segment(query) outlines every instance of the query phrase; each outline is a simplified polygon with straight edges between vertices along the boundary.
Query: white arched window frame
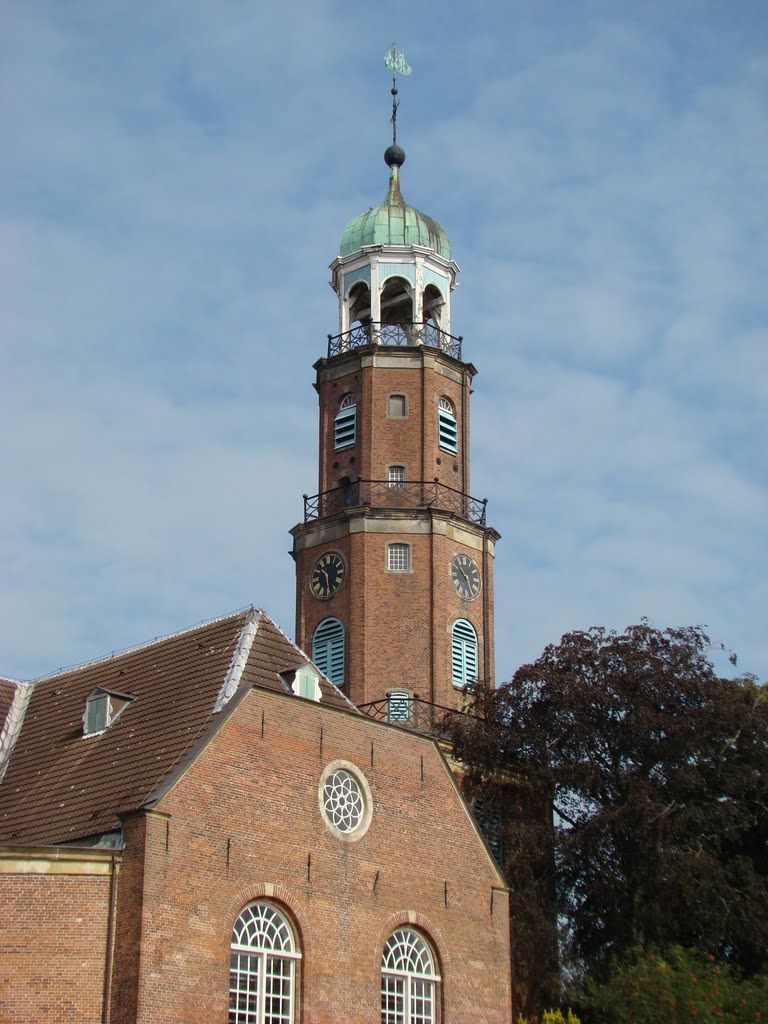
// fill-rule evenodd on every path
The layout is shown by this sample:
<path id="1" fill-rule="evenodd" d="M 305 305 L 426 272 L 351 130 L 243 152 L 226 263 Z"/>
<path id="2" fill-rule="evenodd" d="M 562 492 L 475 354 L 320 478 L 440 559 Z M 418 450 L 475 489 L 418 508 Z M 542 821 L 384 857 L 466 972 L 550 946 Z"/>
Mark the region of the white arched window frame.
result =
<path id="1" fill-rule="evenodd" d="M 348 394 L 343 397 L 337 414 L 334 421 L 334 449 L 340 449 L 356 444 L 356 424 L 357 402 L 355 395 Z"/>
<path id="2" fill-rule="evenodd" d="M 478 643 L 477 634 L 471 623 L 465 619 L 458 619 L 453 624 L 451 634 L 452 671 L 452 681 L 454 686 L 461 687 L 478 678 Z"/>
<path id="3" fill-rule="evenodd" d="M 230 952 L 230 979 L 229 1024 L 293 1024 L 295 1016 L 296 962 L 301 958 L 291 926 L 285 916 L 278 908 L 267 902 L 254 902 L 243 909 L 233 928 Z"/>
<path id="4" fill-rule="evenodd" d="M 439 398 L 438 407 L 438 440 L 440 448 L 456 453 L 458 449 L 458 427 L 453 403 L 445 396 Z"/>
<path id="5" fill-rule="evenodd" d="M 382 960 L 381 1001 L 381 1024 L 436 1024 L 436 986 L 440 979 L 435 969 L 434 957 L 425 939 L 412 928 L 397 928 L 385 945 Z"/>
<path id="6" fill-rule="evenodd" d="M 315 664 L 325 676 L 338 686 L 343 686 L 345 678 L 345 640 L 343 624 L 336 617 L 329 617 L 321 621 L 315 629 L 312 640 L 312 659 Z"/>

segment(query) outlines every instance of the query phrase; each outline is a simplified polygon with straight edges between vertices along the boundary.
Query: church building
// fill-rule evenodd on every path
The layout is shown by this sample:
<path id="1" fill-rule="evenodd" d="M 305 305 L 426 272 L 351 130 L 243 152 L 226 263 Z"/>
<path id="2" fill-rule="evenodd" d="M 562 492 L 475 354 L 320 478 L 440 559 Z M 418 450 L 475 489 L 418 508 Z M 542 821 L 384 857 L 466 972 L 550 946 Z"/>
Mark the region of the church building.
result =
<path id="1" fill-rule="evenodd" d="M 291 530 L 296 577 L 295 643 L 257 606 L 221 617 L 162 639 L 30 682 L 0 679 L 0 1015 L 6 1024 L 340 1024 L 509 1024 L 511 1013 L 509 895 L 502 875 L 473 817 L 437 732 L 444 715 L 461 713 L 463 684 L 478 678 L 493 686 L 493 554 L 498 535 L 486 522 L 486 502 L 470 496 L 470 399 L 475 367 L 464 359 L 463 338 L 452 333 L 451 294 L 458 271 L 446 234 L 437 222 L 405 203 L 399 183 L 405 153 L 395 142 L 385 153 L 390 179 L 384 202 L 349 221 L 330 269 L 339 307 L 338 327 L 314 367 L 319 406 L 318 493 L 304 496 L 304 519 Z"/>

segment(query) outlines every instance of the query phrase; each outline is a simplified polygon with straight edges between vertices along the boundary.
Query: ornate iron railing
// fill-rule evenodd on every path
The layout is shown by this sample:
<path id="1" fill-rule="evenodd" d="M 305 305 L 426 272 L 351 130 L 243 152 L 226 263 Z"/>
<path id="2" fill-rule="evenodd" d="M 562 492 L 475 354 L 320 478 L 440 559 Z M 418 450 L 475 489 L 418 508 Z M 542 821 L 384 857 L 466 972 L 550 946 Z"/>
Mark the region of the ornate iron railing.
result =
<path id="1" fill-rule="evenodd" d="M 432 703 L 405 691 L 392 691 L 386 698 L 360 705 L 358 709 L 369 717 L 418 732 L 439 736 L 446 735 L 448 731 L 448 723 L 452 717 L 459 715 L 466 716 L 466 712 Z"/>
<path id="2" fill-rule="evenodd" d="M 409 324 L 405 323 L 388 323 L 372 322 L 368 324 L 358 324 L 351 329 L 336 336 L 328 335 L 328 358 L 360 348 L 373 345 L 414 347 L 423 346 L 433 348 L 460 360 L 463 336 L 456 337 L 438 328 L 430 321 Z"/>
<path id="3" fill-rule="evenodd" d="M 312 496 L 304 495 L 304 522 L 340 513 L 343 509 L 364 506 L 398 510 L 430 507 L 450 512 L 478 525 L 485 526 L 487 499 L 478 499 L 441 483 L 436 479 L 432 481 L 402 481 L 360 480 Z"/>

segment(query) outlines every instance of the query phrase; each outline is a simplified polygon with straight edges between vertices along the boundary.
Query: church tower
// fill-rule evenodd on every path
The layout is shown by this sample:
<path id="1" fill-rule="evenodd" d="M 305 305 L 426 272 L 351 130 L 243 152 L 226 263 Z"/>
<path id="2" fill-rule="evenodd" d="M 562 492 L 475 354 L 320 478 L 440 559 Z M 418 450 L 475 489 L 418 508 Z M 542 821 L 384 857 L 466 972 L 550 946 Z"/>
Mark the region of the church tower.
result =
<path id="1" fill-rule="evenodd" d="M 327 353 L 314 364 L 319 402 L 318 493 L 304 498 L 304 521 L 292 529 L 296 579 L 296 640 L 357 705 L 371 705 L 391 720 L 411 718 L 416 708 L 459 707 L 463 683 L 477 678 L 493 686 L 493 556 L 499 534 L 486 524 L 486 502 L 470 495 L 470 399 L 475 367 L 464 359 L 464 339 L 451 333 L 451 296 L 459 269 L 452 259 L 449 241 L 439 223 L 404 202 L 399 183 L 405 151 L 394 142 L 385 152 L 390 184 L 383 203 L 354 217 L 345 227 L 331 271 L 339 309 L 338 334 L 328 336 Z"/>

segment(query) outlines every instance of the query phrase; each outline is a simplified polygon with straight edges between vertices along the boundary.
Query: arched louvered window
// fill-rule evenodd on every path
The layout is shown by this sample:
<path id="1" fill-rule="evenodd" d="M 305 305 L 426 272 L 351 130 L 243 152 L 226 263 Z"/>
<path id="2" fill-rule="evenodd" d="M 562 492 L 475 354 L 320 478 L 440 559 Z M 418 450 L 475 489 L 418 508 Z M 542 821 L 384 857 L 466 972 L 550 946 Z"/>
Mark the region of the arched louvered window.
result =
<path id="1" fill-rule="evenodd" d="M 427 943 L 419 933 L 409 928 L 398 928 L 385 944 L 382 961 L 381 1008 L 381 1024 L 434 1024 L 436 1017 L 436 984 L 440 980 L 435 970 L 434 959 Z"/>
<path id="2" fill-rule="evenodd" d="M 440 448 L 456 453 L 458 449 L 458 427 L 453 404 L 447 397 L 440 397 L 438 404 L 438 439 Z"/>
<path id="3" fill-rule="evenodd" d="M 356 396 L 347 393 L 341 401 L 339 409 L 334 421 L 334 448 L 339 449 L 354 445 L 356 441 Z"/>
<path id="4" fill-rule="evenodd" d="M 458 619 L 452 625 L 452 680 L 454 686 L 461 687 L 478 678 L 478 644 L 477 635 L 474 628 L 470 622 L 464 619 Z"/>
<path id="5" fill-rule="evenodd" d="M 319 669 L 334 683 L 340 686 L 344 684 L 345 678 L 345 647 L 344 628 L 341 622 L 332 616 L 321 621 L 314 631 L 312 643 L 312 659 Z"/>
<path id="6" fill-rule="evenodd" d="M 256 902 L 246 907 L 235 922 L 231 938 L 229 1024 L 293 1024 L 295 1005 L 295 965 L 301 955 L 298 951 L 292 929 L 286 917 L 270 903 Z"/>

